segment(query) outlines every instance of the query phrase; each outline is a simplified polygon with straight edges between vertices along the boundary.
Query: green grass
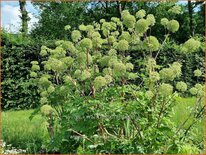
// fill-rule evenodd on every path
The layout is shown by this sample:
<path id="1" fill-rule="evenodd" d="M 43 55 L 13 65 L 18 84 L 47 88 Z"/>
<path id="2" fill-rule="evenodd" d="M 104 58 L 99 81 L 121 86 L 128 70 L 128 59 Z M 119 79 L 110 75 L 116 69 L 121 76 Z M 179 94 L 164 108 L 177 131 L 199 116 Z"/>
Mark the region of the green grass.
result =
<path id="1" fill-rule="evenodd" d="M 39 115 L 37 115 L 30 121 L 29 117 L 33 111 L 34 110 L 24 110 L 20 111 L 12 111 L 2 112 L 2 137 L 4 141 L 8 144 L 12 144 L 13 147 L 24 149 L 28 149 L 28 152 L 37 152 L 40 148 L 43 142 L 44 141 L 48 139 L 48 134 L 44 125 L 44 121 L 42 117 Z"/>
<path id="2" fill-rule="evenodd" d="M 183 98 L 179 97 L 177 98 L 177 102 L 178 104 L 173 108 L 174 112 L 171 119 L 177 126 L 179 126 L 184 122 L 187 117 L 188 119 L 188 117 L 190 113 L 192 108 L 194 107 L 196 100 L 195 98 Z M 197 141 L 201 141 L 200 142 L 204 140 L 204 116 L 200 121 L 195 124 L 193 128 L 193 135 Z M 193 119 L 191 117 L 187 123 L 186 123 L 184 127 L 186 128 L 192 123 Z"/>

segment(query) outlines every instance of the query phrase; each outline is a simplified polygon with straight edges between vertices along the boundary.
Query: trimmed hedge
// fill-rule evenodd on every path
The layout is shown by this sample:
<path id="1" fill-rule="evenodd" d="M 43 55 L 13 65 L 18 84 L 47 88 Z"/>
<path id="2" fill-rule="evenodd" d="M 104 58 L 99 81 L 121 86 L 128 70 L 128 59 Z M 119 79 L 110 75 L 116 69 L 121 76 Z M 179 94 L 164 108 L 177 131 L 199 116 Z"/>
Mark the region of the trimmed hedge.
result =
<path id="1" fill-rule="evenodd" d="M 24 38 L 23 36 L 19 35 L 12 35 L 7 33 L 3 33 L 2 38 L 2 94 L 2 106 L 3 110 L 12 109 L 18 109 L 33 108 L 35 107 L 40 103 L 38 102 L 39 98 L 35 84 L 30 81 L 30 76 L 29 78 L 31 64 L 30 63 L 33 59 L 38 59 L 38 52 L 40 48 L 40 45 L 35 44 L 28 38 Z"/>

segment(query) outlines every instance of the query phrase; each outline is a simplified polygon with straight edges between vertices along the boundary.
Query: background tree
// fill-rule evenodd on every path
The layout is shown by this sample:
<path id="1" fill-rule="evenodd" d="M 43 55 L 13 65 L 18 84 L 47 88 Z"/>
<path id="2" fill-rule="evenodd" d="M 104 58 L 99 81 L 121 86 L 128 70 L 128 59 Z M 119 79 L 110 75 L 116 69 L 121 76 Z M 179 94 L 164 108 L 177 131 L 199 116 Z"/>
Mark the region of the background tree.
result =
<path id="1" fill-rule="evenodd" d="M 30 19 L 28 15 L 28 13 L 26 9 L 26 1 L 24 0 L 19 0 L 20 9 L 21 15 L 20 17 L 22 22 L 21 32 L 26 35 L 28 32 L 28 22 Z"/>

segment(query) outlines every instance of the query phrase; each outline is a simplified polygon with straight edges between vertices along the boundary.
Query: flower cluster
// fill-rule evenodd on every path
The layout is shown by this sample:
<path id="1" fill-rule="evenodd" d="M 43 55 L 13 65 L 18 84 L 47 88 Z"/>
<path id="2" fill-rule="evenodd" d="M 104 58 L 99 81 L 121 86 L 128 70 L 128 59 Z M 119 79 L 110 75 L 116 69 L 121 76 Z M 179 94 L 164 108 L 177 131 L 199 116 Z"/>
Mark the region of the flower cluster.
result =
<path id="1" fill-rule="evenodd" d="M 180 14 L 181 12 L 181 7 L 177 5 L 174 6 L 167 11 L 174 14 Z"/>
<path id="2" fill-rule="evenodd" d="M 176 85 L 176 89 L 182 92 L 185 92 L 187 89 L 187 84 L 186 83 L 181 81 L 182 82 L 178 82 Z"/>
<path id="3" fill-rule="evenodd" d="M 141 34 L 147 31 L 149 27 L 149 24 L 147 20 L 145 19 L 140 19 L 136 22 L 135 26 L 135 30 L 139 33 Z"/>
<path id="4" fill-rule="evenodd" d="M 184 43 L 182 49 L 183 47 L 183 51 L 188 52 L 195 52 L 200 46 L 200 42 L 199 41 L 192 38 L 191 38 Z"/>
<path id="5" fill-rule="evenodd" d="M 168 68 L 164 68 L 159 72 L 160 74 L 161 79 L 165 80 L 166 81 L 171 81 L 175 79 L 173 78 L 179 77 L 181 74 L 181 64 L 177 63 L 179 62 L 175 62 Z"/>
<path id="6" fill-rule="evenodd" d="M 198 69 L 194 71 L 194 76 L 199 77 L 203 74 L 202 73 L 201 70 Z"/>
<path id="7" fill-rule="evenodd" d="M 119 62 L 117 63 L 114 64 L 113 72 L 114 70 L 114 75 L 118 77 L 121 76 L 123 76 L 126 72 L 126 67 L 123 63 Z"/>
<path id="8" fill-rule="evenodd" d="M 107 82 L 105 78 L 101 76 L 97 76 L 99 77 L 96 77 L 93 83 L 94 83 L 94 86 L 97 90 L 103 87 L 104 86 L 106 86 Z"/>
<path id="9" fill-rule="evenodd" d="M 154 26 L 154 25 L 156 21 L 154 15 L 150 14 L 148 14 L 146 18 L 146 19 L 148 22 L 150 26 Z"/>
<path id="10" fill-rule="evenodd" d="M 169 84 L 164 83 L 160 85 L 159 88 L 159 93 L 164 96 L 166 97 L 167 96 L 172 94 L 173 92 L 173 86 L 172 86 Z"/>
<path id="11" fill-rule="evenodd" d="M 121 40 L 118 42 L 117 49 L 120 51 L 127 51 L 129 49 L 129 45 L 127 41 L 125 40 Z"/>
<path id="12" fill-rule="evenodd" d="M 52 115 L 56 112 L 55 111 L 50 105 L 43 105 L 40 110 L 41 110 L 41 114 L 44 116 L 47 116 Z"/>
<path id="13" fill-rule="evenodd" d="M 150 36 L 146 38 L 143 42 L 143 48 L 147 51 L 157 51 L 158 50 L 160 45 L 159 42 L 156 37 L 152 36 Z"/>
<path id="14" fill-rule="evenodd" d="M 75 42 L 79 42 L 77 41 L 81 38 L 81 34 L 80 31 L 76 30 L 75 30 L 73 31 L 72 32 L 71 37 L 74 43 Z"/>
<path id="15" fill-rule="evenodd" d="M 144 18 L 146 15 L 146 11 L 142 9 L 140 10 L 136 13 L 136 18 Z"/>
<path id="16" fill-rule="evenodd" d="M 149 77 L 152 82 L 156 82 L 156 81 L 160 80 L 160 76 L 158 72 L 152 71 L 154 72 L 151 72 Z"/>
<path id="17" fill-rule="evenodd" d="M 178 31 L 179 27 L 179 22 L 175 20 L 170 20 L 167 24 L 167 29 L 173 33 L 177 31 Z"/>
<path id="18" fill-rule="evenodd" d="M 197 84 L 189 90 L 192 95 L 199 97 L 204 97 L 205 93 L 205 86 L 200 84 Z"/>
<path id="19" fill-rule="evenodd" d="M 169 21 L 167 18 L 162 18 L 161 21 L 161 26 L 162 24 L 165 28 L 166 27 Z"/>
<path id="20" fill-rule="evenodd" d="M 134 16 L 129 14 L 130 13 L 123 13 L 122 16 L 123 20 L 123 24 L 127 27 L 130 28 L 134 28 L 134 27 L 136 20 Z"/>

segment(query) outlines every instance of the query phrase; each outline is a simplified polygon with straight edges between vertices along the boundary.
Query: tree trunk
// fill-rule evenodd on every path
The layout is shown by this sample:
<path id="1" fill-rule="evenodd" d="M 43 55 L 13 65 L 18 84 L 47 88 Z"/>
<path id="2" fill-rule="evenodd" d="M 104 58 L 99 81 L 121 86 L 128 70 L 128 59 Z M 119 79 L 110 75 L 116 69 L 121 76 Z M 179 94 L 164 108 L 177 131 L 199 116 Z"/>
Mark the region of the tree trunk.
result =
<path id="1" fill-rule="evenodd" d="M 30 19 L 28 15 L 28 12 L 26 10 L 26 0 L 19 0 L 20 9 L 21 15 L 20 17 L 22 22 L 21 32 L 26 35 L 28 32 L 28 22 Z"/>
<path id="2" fill-rule="evenodd" d="M 188 1 L 188 6 L 189 18 L 189 22 L 190 32 L 191 36 L 194 36 L 194 29 L 193 16 L 193 9 L 192 2 L 190 1 Z"/>

